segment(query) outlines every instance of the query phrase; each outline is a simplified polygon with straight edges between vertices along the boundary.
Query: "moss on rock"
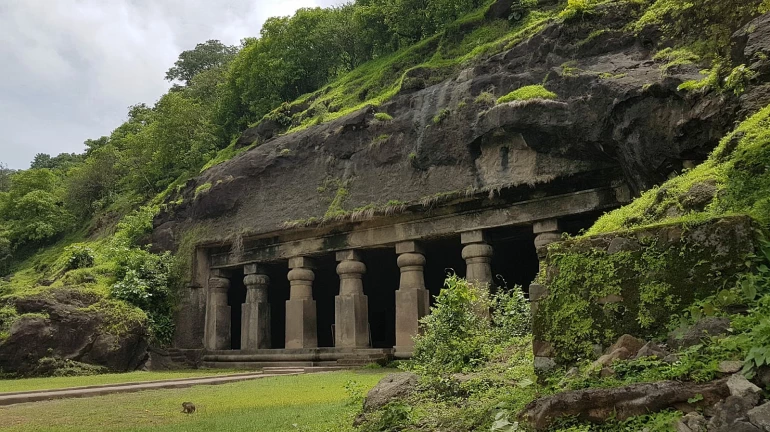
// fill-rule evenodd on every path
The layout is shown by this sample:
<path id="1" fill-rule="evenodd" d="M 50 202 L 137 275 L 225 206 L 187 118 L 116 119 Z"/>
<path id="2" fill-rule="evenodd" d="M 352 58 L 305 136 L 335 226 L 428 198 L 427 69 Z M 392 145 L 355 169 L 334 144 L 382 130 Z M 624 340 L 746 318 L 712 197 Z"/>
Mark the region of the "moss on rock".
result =
<path id="1" fill-rule="evenodd" d="M 745 268 L 745 257 L 755 250 L 755 223 L 748 217 L 732 217 L 704 222 L 687 227 L 674 224 L 570 240 L 550 246 L 546 261 L 547 269 L 544 282 L 550 292 L 539 304 L 533 327 L 536 340 L 547 341 L 552 345 L 560 361 L 567 362 L 592 357 L 595 345 L 609 346 L 621 335 L 626 333 L 649 339 L 663 336 L 671 317 L 695 301 L 713 294 L 722 287 L 734 284 Z"/>

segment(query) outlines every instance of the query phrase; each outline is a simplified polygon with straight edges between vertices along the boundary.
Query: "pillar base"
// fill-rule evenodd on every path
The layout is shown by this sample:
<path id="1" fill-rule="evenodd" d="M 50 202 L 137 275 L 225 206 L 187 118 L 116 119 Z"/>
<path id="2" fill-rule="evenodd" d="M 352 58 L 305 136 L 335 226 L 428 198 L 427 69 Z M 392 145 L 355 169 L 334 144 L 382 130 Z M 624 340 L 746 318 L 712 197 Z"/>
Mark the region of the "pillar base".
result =
<path id="1" fill-rule="evenodd" d="M 270 319 L 270 305 L 265 302 L 259 302 L 255 303 L 244 303 L 242 307 L 242 321 L 241 344 L 241 349 L 246 350 L 267 349 L 271 348 Z"/>
<path id="2" fill-rule="evenodd" d="M 424 316 L 428 314 L 429 304 L 429 292 L 425 289 L 417 289 L 407 290 L 401 289 L 395 292 L 396 300 L 396 346 L 411 351 L 414 345 L 413 339 L 419 332 L 419 320 Z"/>
<path id="3" fill-rule="evenodd" d="M 307 348 L 317 348 L 317 335 L 316 301 L 309 299 L 286 300 L 286 349 Z"/>
<path id="4" fill-rule="evenodd" d="M 370 346 L 369 339 L 368 306 L 368 299 L 366 295 L 354 294 L 356 295 L 339 295 L 335 297 L 335 347 L 348 348 L 365 348 Z"/>
<path id="5" fill-rule="evenodd" d="M 227 350 L 231 349 L 231 307 L 226 305 L 218 305 L 210 308 L 209 312 L 213 315 L 208 321 L 208 328 L 206 333 L 207 337 L 207 348 L 214 350 Z"/>

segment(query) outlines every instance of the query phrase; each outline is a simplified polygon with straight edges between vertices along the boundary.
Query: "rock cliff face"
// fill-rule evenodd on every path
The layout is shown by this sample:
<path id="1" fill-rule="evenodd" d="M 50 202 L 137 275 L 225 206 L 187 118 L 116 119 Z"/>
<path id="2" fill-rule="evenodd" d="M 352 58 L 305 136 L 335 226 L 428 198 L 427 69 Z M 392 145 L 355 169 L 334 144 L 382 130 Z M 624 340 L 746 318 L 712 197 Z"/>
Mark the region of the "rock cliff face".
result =
<path id="1" fill-rule="evenodd" d="M 398 95 L 378 107 L 368 107 L 340 119 L 291 134 L 275 136 L 274 124 L 263 123 L 245 132 L 238 143 L 265 142 L 235 158 L 210 169 L 186 185 L 169 208 L 155 220 L 155 244 L 165 249 L 177 247 L 183 229 L 205 221 L 220 238 L 235 233 L 259 234 L 279 230 L 287 221 L 321 219 L 364 208 L 376 209 L 390 203 L 414 212 L 425 208 L 411 205 L 451 194 L 485 205 L 498 190 L 515 190 L 519 199 L 601 186 L 623 179 L 635 193 L 657 184 L 682 167 L 684 161 L 702 161 L 738 118 L 739 99 L 714 92 L 691 94 L 676 89 L 683 81 L 702 78 L 696 65 L 674 67 L 663 74 L 660 62 L 652 61 L 652 53 L 664 47 L 654 27 L 635 34 L 622 30 L 637 12 L 631 4 L 610 4 L 581 19 L 549 25 L 530 38 L 501 53 L 476 62 L 440 83 L 425 88 L 432 71 L 425 69 L 409 72 Z M 536 99 L 497 104 L 493 100 L 523 86 L 541 84 L 558 95 L 555 100 Z M 393 120 L 378 120 L 375 113 L 387 113 Z"/>

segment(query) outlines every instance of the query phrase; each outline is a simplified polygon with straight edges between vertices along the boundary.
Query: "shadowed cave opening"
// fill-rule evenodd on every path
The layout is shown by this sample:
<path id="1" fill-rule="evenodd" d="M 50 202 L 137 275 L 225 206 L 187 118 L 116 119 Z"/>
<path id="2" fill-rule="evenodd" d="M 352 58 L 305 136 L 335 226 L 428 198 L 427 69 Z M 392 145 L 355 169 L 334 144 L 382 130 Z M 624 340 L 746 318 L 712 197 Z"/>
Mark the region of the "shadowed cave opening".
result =
<path id="1" fill-rule="evenodd" d="M 337 261 L 334 253 L 329 253 L 321 256 L 313 257 L 317 268 L 314 269 L 315 277 L 313 285 L 313 297 L 316 302 L 317 330 L 318 347 L 334 347 L 333 327 L 335 318 L 335 303 L 334 299 L 339 291 L 339 278 L 336 272 Z"/>
<path id="2" fill-rule="evenodd" d="M 395 330 L 395 293 L 399 286 L 400 278 L 400 270 L 397 263 L 397 255 L 393 247 L 378 249 L 369 249 L 364 251 L 363 258 L 364 262 L 367 266 L 367 272 L 363 278 L 364 293 L 368 296 L 368 315 L 372 348 L 390 348 L 394 346 L 396 337 Z"/>
<path id="3" fill-rule="evenodd" d="M 436 297 L 444 286 L 444 282 L 448 274 L 455 273 L 461 277 L 465 277 L 465 262 L 462 258 L 461 253 L 463 247 L 460 242 L 460 234 L 431 240 L 427 240 L 422 242 L 425 251 L 426 265 L 424 270 L 425 280 L 425 285 L 429 292 L 430 296 L 430 304 L 433 305 Z"/>
<path id="4" fill-rule="evenodd" d="M 287 277 L 289 270 L 288 265 L 288 261 L 274 262 L 265 266 L 266 274 L 270 279 L 270 283 L 268 291 L 268 300 L 270 307 L 270 312 L 271 348 L 278 349 L 285 347 L 285 336 L 286 302 L 289 298 L 290 294 L 290 284 Z"/>
<path id="5" fill-rule="evenodd" d="M 231 339 L 231 343 L 230 348 L 234 350 L 239 350 L 241 346 L 241 337 L 242 305 L 246 299 L 246 288 L 243 282 L 244 276 L 243 268 L 232 270 L 229 277 L 230 283 L 230 287 L 228 291 L 228 305 L 230 306 L 231 318 L 231 325 L 230 329 Z"/>

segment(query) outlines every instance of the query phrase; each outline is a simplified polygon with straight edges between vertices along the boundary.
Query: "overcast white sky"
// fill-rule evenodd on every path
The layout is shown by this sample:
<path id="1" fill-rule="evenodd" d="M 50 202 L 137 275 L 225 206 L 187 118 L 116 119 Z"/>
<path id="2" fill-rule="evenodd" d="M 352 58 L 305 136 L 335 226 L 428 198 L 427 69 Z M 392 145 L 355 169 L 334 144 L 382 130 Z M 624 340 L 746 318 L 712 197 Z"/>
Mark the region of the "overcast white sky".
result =
<path id="1" fill-rule="evenodd" d="M 340 4 L 341 0 L 0 0 L 0 162 L 16 169 L 27 168 L 36 153 L 82 152 L 85 139 L 107 135 L 125 120 L 128 106 L 141 102 L 152 104 L 167 90 L 169 83 L 164 80 L 165 71 L 172 66 L 179 53 L 209 39 L 218 39 L 228 44 L 236 44 L 245 36 L 257 36 L 263 22 L 270 16 L 291 15 L 297 8 Z"/>

